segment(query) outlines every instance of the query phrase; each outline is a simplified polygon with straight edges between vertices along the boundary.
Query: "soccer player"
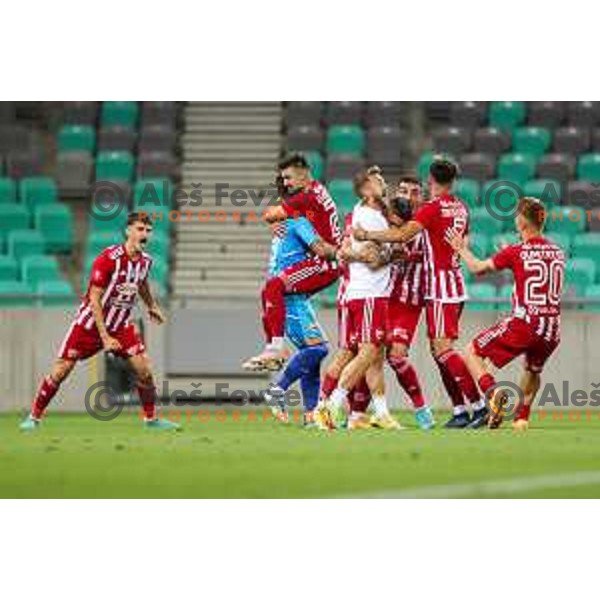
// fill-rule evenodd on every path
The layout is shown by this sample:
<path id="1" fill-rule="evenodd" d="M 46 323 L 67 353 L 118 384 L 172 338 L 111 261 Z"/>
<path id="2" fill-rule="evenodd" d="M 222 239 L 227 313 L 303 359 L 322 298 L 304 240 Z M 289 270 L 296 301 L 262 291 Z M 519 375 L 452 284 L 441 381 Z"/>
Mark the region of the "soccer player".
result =
<path id="1" fill-rule="evenodd" d="M 481 427 L 486 424 L 488 416 L 485 400 L 481 398 L 476 384 L 463 358 L 453 347 L 459 336 L 459 323 L 466 298 L 466 288 L 458 255 L 447 240 L 447 232 L 451 231 L 459 235 L 468 234 L 468 210 L 462 202 L 450 193 L 458 172 L 458 167 L 451 161 L 439 158 L 431 164 L 428 181 L 432 199 L 419 209 L 412 220 L 401 227 L 376 231 L 363 227 L 355 227 L 354 235 L 357 240 L 385 243 L 406 243 L 422 232 L 424 244 L 424 263 L 426 282 L 425 296 L 427 325 L 432 354 L 437 364 L 447 391 L 453 403 L 453 416 L 445 425 L 449 428 Z M 474 413 L 470 416 L 465 405 L 465 396 L 471 404 Z"/>
<path id="2" fill-rule="evenodd" d="M 285 297 L 286 307 L 286 337 L 295 347 L 297 351 L 290 360 L 283 371 L 264 393 L 265 400 L 272 410 L 277 419 L 287 423 L 289 412 L 285 402 L 285 394 L 295 382 L 299 380 L 302 394 L 304 413 L 304 426 L 310 426 L 314 424 L 313 414 L 319 399 L 320 379 L 320 372 L 321 364 L 328 354 L 328 347 L 325 335 L 317 320 L 310 298 L 304 295 L 290 295 Z"/>
<path id="3" fill-rule="evenodd" d="M 88 289 L 76 316 L 67 333 L 51 372 L 42 380 L 31 407 L 31 414 L 21 425 L 21 429 L 27 431 L 37 429 L 47 407 L 78 361 L 92 357 L 102 350 L 126 358 L 137 379 L 137 389 L 145 417 L 145 426 L 155 429 L 179 429 L 179 424 L 157 419 L 155 410 L 156 392 L 150 361 L 143 342 L 134 324 L 129 321 L 138 293 L 147 307 L 149 319 L 158 324 L 164 324 L 165 318 L 151 292 L 148 276 L 153 260 L 143 249 L 152 233 L 152 222 L 145 213 L 131 213 L 128 218 L 125 243 L 106 248 L 94 261 Z"/>
<path id="4" fill-rule="evenodd" d="M 285 295 L 295 294 L 314 295 L 338 280 L 339 273 L 335 259 L 335 253 L 341 241 L 341 233 L 336 206 L 325 187 L 318 181 L 312 180 L 308 163 L 304 156 L 295 153 L 279 163 L 279 174 L 281 205 L 268 211 L 267 221 L 274 222 L 298 218 L 307 219 L 317 234 L 310 249 L 295 262 L 287 261 L 286 267 L 269 278 L 261 293 L 263 317 L 262 317 L 266 346 L 262 353 L 244 362 L 243 368 L 256 371 L 267 370 L 279 370 L 286 360 L 284 337 L 285 321 Z"/>
<path id="5" fill-rule="evenodd" d="M 525 358 L 524 369 L 520 384 L 523 395 L 516 412 L 513 425 L 516 430 L 527 430 L 531 407 L 541 384 L 541 374 L 545 364 L 560 344 L 560 307 L 565 268 L 565 258 L 563 250 L 554 243 L 543 236 L 546 214 L 543 204 L 538 199 L 526 197 L 519 202 L 515 223 L 521 242 L 506 247 L 491 258 L 479 260 L 469 249 L 464 239 L 459 236 L 452 236 L 450 241 L 463 259 L 470 271 L 478 275 L 506 269 L 512 271 L 515 283 L 512 299 L 512 315 L 482 332 L 472 341 L 467 350 L 467 362 L 483 393 L 490 398 L 491 412 L 489 420 L 489 428 L 499 428 L 503 419 L 503 409 L 507 399 L 505 392 L 496 388 L 496 382 L 486 363 L 490 362 L 497 368 L 501 368 L 522 354 Z"/>
<path id="6" fill-rule="evenodd" d="M 346 421 L 346 405 L 350 391 L 365 377 L 371 394 L 375 413 L 373 425 L 387 429 L 401 429 L 399 423 L 390 415 L 385 394 L 385 386 L 383 372 L 384 354 L 387 326 L 387 314 L 392 270 L 385 260 L 378 261 L 380 254 L 377 245 L 360 243 L 353 239 L 349 254 L 340 253 L 340 257 L 349 262 L 349 279 L 346 291 L 347 309 L 347 332 L 355 355 L 343 368 L 336 387 L 331 394 L 328 401 L 316 415 L 320 424 L 340 428 Z M 386 186 L 380 171 L 377 167 L 373 167 L 355 177 L 355 191 L 362 200 L 355 207 L 352 217 L 353 227 L 361 227 L 379 231 L 388 230 L 383 198 Z M 372 253 L 376 258 L 370 260 L 366 253 Z"/>

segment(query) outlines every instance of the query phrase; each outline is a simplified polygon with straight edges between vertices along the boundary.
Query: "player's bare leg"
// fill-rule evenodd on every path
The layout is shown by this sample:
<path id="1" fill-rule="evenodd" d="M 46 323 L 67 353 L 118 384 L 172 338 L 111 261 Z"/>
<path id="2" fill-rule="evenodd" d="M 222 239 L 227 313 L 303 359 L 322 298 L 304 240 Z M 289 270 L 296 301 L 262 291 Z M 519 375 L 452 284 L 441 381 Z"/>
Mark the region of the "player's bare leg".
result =
<path id="1" fill-rule="evenodd" d="M 32 403 L 30 415 L 21 423 L 20 428 L 23 431 L 30 431 L 36 429 L 39 425 L 46 409 L 49 404 L 58 391 L 61 384 L 66 380 L 73 370 L 75 366 L 75 361 L 58 358 L 55 362 L 49 374 L 42 379 L 35 397 Z"/>
<path id="2" fill-rule="evenodd" d="M 377 428 L 393 430 L 401 430 L 402 426 L 391 416 L 387 402 L 385 391 L 385 384 L 383 367 L 385 358 L 384 349 L 380 348 L 377 356 L 365 374 L 366 381 L 373 400 L 374 415 L 371 421 L 372 426 Z"/>
<path id="3" fill-rule="evenodd" d="M 130 357 L 128 363 L 136 377 L 136 384 L 139 397 L 144 415 L 144 421 L 146 426 L 153 429 L 170 430 L 175 430 L 180 429 L 180 425 L 173 422 L 157 418 L 156 411 L 156 403 L 157 393 L 150 359 L 146 352 L 138 355 Z"/>
<path id="4" fill-rule="evenodd" d="M 541 386 L 541 377 L 539 373 L 533 372 L 526 368 L 520 380 L 520 387 L 523 393 L 523 401 L 521 406 L 519 406 L 513 423 L 513 430 L 519 432 L 524 432 L 528 430 L 529 424 L 530 411 L 536 396 Z"/>

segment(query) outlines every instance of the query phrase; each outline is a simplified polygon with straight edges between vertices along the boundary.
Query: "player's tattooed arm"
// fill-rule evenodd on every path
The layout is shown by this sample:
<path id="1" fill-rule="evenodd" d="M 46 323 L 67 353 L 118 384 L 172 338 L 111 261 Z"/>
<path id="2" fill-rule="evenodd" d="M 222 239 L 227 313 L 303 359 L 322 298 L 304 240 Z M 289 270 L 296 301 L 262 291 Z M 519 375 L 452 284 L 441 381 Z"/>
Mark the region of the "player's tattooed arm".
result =
<path id="1" fill-rule="evenodd" d="M 468 238 L 458 235 L 450 230 L 446 234 L 446 239 L 451 246 L 459 255 L 464 262 L 471 273 L 479 275 L 495 271 L 496 269 L 493 260 L 489 259 L 480 259 L 475 256 L 469 248 L 468 243 Z"/>
<path id="2" fill-rule="evenodd" d="M 104 348 L 107 352 L 118 351 L 121 347 L 119 341 L 109 335 L 104 320 L 103 307 L 102 309 L 101 299 L 104 292 L 103 288 L 93 285 L 90 287 L 89 297 L 91 310 L 94 317 L 96 326 Z"/>
<path id="3" fill-rule="evenodd" d="M 142 300 L 146 306 L 148 311 L 148 315 L 151 321 L 159 325 L 164 323 L 166 319 L 154 297 L 150 286 L 147 279 L 139 286 L 139 293 Z"/>
<path id="4" fill-rule="evenodd" d="M 351 242 L 348 239 L 348 242 L 344 242 L 338 253 L 338 259 L 346 263 L 357 262 L 365 263 L 370 267 L 376 270 L 388 262 L 388 257 L 384 255 L 382 249 L 378 244 L 372 243 L 365 244 L 360 250 L 353 250 Z"/>
<path id="5" fill-rule="evenodd" d="M 286 212 L 282 206 L 278 205 L 270 208 L 266 211 L 264 215 L 265 221 L 269 224 L 275 223 L 286 220 L 287 218 Z"/>
<path id="6" fill-rule="evenodd" d="M 337 260 L 338 248 L 335 246 L 324 241 L 320 239 L 313 243 L 310 247 L 311 251 L 318 256 L 325 259 L 329 261 L 333 261 Z"/>
<path id="7" fill-rule="evenodd" d="M 415 221 L 410 221 L 403 226 L 380 231 L 368 231 L 359 227 L 353 229 L 354 238 L 358 241 L 372 241 L 382 243 L 405 243 L 415 237 L 423 228 L 421 224 Z"/>

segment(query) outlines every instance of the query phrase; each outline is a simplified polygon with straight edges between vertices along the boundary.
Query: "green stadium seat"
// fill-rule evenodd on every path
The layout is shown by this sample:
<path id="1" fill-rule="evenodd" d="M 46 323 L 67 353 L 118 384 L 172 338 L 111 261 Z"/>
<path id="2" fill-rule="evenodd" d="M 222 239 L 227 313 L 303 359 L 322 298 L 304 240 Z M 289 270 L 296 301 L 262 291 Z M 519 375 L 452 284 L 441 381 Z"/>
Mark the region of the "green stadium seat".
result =
<path id="1" fill-rule="evenodd" d="M 132 129 L 136 127 L 138 116 L 139 107 L 137 102 L 133 101 L 106 101 L 102 103 L 101 118 L 101 124 L 103 127 L 118 126 L 126 127 Z"/>
<path id="2" fill-rule="evenodd" d="M 502 299 L 498 306 L 499 310 L 506 311 L 511 310 L 512 306 L 512 296 L 514 287 L 513 284 L 506 284 L 499 289 L 497 293 L 498 297 Z"/>
<path id="3" fill-rule="evenodd" d="M 170 207 L 172 204 L 173 187 L 172 182 L 168 179 L 141 179 L 134 184 L 133 203 L 134 209 L 151 211 L 164 207 Z M 190 197 L 190 202 L 195 201 Z"/>
<path id="4" fill-rule="evenodd" d="M 165 286 L 167 285 L 168 275 L 168 265 L 167 261 L 162 261 L 156 257 L 155 257 L 151 268 L 149 277 L 151 281 L 156 282 Z"/>
<path id="5" fill-rule="evenodd" d="M 328 183 L 328 189 L 340 213 L 345 214 L 349 214 L 354 208 L 358 200 L 354 193 L 353 184 L 352 180 L 333 180 Z"/>
<path id="6" fill-rule="evenodd" d="M 422 181 L 426 181 L 428 177 L 430 167 L 436 155 L 432 152 L 427 152 L 422 154 L 420 158 L 417 166 L 417 170 L 418 178 Z"/>
<path id="7" fill-rule="evenodd" d="M 577 167 L 577 175 L 578 179 L 594 183 L 600 183 L 600 153 L 591 153 L 580 156 Z"/>
<path id="8" fill-rule="evenodd" d="M 19 281 L 0 281 L 0 307 L 5 308 L 19 308 L 32 307 L 35 302 L 34 295 L 35 291 L 33 287 L 30 283 Z"/>
<path id="9" fill-rule="evenodd" d="M 58 136 L 58 148 L 60 152 L 86 152 L 93 153 L 95 146 L 95 131 L 91 126 L 83 125 L 64 125 L 60 130 Z"/>
<path id="10" fill-rule="evenodd" d="M 480 233 L 474 233 L 469 235 L 469 245 L 474 254 L 479 258 L 483 258 L 487 257 L 490 252 L 490 238 L 484 234 Z"/>
<path id="11" fill-rule="evenodd" d="M 171 210 L 168 208 L 163 208 L 163 209 L 148 211 L 153 219 L 153 229 L 154 233 L 158 232 L 162 232 L 168 235 L 171 229 L 173 222 L 169 217 Z"/>
<path id="12" fill-rule="evenodd" d="M 32 256 L 25 256 L 21 261 L 21 279 L 32 284 L 35 288 L 39 282 L 44 281 L 56 281 L 62 278 L 60 268 L 56 257 L 50 256 L 43 256 L 36 255 Z"/>
<path id="13" fill-rule="evenodd" d="M 101 231 L 93 232 L 89 234 L 86 245 L 86 256 L 93 261 L 94 258 L 102 251 L 109 246 L 118 244 L 124 242 L 124 233 L 118 230 L 105 232 Z"/>
<path id="14" fill-rule="evenodd" d="M 513 132 L 513 152 L 528 154 L 538 157 L 542 156 L 549 150 L 552 139 L 551 133 L 548 129 L 540 127 L 522 127 Z"/>
<path id="15" fill-rule="evenodd" d="M 523 123 L 526 117 L 526 107 L 525 102 L 519 101 L 496 101 L 490 103 L 489 122 L 490 125 L 499 129 L 507 131 L 511 131 L 515 129 Z"/>
<path id="16" fill-rule="evenodd" d="M 19 184 L 19 193 L 21 202 L 29 208 L 56 203 L 58 199 L 58 190 L 54 180 L 46 177 L 32 177 L 22 179 Z"/>
<path id="17" fill-rule="evenodd" d="M 600 285 L 595 284 L 587 287 L 584 295 L 586 299 L 592 300 L 596 300 L 596 302 L 586 302 L 584 305 L 584 309 L 591 312 L 600 313 Z"/>
<path id="18" fill-rule="evenodd" d="M 519 185 L 523 184 L 534 177 L 536 168 L 536 160 L 535 156 L 529 154 L 515 153 L 503 154 L 498 163 L 497 175 L 499 179 L 508 181 Z"/>
<path id="19" fill-rule="evenodd" d="M 548 232 L 556 232 L 565 233 L 572 237 L 581 233 L 586 229 L 587 221 L 587 216 L 584 210 L 579 207 L 566 207 L 554 208 L 549 212 L 546 223 L 546 228 Z"/>
<path id="20" fill-rule="evenodd" d="M 458 179 L 454 187 L 454 194 L 463 201 L 471 208 L 476 207 L 479 203 L 480 190 L 481 191 L 479 182 L 469 179 Z"/>
<path id="21" fill-rule="evenodd" d="M 170 238 L 164 231 L 157 231 L 153 233 L 147 246 L 147 250 L 150 255 L 168 263 L 170 248 Z"/>
<path id="22" fill-rule="evenodd" d="M 100 152 L 97 157 L 96 164 L 96 181 L 131 181 L 134 169 L 134 157 L 128 152 L 109 152 Z"/>
<path id="23" fill-rule="evenodd" d="M 470 220 L 470 229 L 489 238 L 490 238 L 502 232 L 504 228 L 504 221 L 501 220 L 491 215 L 485 207 L 472 209 Z"/>
<path id="24" fill-rule="evenodd" d="M 69 206 L 61 203 L 57 203 L 52 205 L 38 207 L 34 213 L 34 221 L 36 230 L 42 233 L 46 243 L 46 247 L 49 252 L 68 253 L 72 251 L 74 244 L 74 225 L 73 214 Z"/>
<path id="25" fill-rule="evenodd" d="M 19 267 L 17 259 L 12 256 L 0 255 L 0 281 L 15 281 L 19 279 Z"/>
<path id="26" fill-rule="evenodd" d="M 587 288 L 595 283 L 597 270 L 595 262 L 588 258 L 579 258 L 575 259 L 571 259 L 565 273 L 565 293 L 580 297 L 584 295 Z"/>
<path id="27" fill-rule="evenodd" d="M 545 237 L 555 243 L 564 251 L 566 255 L 570 255 L 573 241 L 574 237 L 573 239 L 568 233 L 557 231 L 547 233 Z"/>
<path id="28" fill-rule="evenodd" d="M 0 178 L 0 204 L 13 203 L 17 201 L 17 189 L 16 184 L 14 180 L 10 178 Z"/>
<path id="29" fill-rule="evenodd" d="M 573 241 L 572 252 L 572 257 L 577 259 L 582 258 L 591 259 L 596 266 L 597 273 L 600 273 L 600 233 L 586 233 L 576 236 Z"/>
<path id="30" fill-rule="evenodd" d="M 127 226 L 127 210 L 123 209 L 109 219 L 104 219 L 96 217 L 94 214 L 90 214 L 88 225 L 90 232 L 106 232 L 110 233 L 117 230 L 121 233 Z"/>
<path id="31" fill-rule="evenodd" d="M 529 181 L 524 184 L 523 189 L 525 196 L 537 198 L 543 202 L 547 209 L 549 209 L 560 204 L 561 194 L 561 186 L 559 181 L 548 179 L 535 179 Z"/>
<path id="32" fill-rule="evenodd" d="M 10 232 L 7 237 L 7 241 L 8 253 L 15 258 L 20 259 L 27 256 L 38 255 L 43 255 L 45 252 L 45 242 L 41 233 L 33 230 L 16 230 Z"/>
<path id="33" fill-rule="evenodd" d="M 17 204 L 0 204 L 0 234 L 5 238 L 10 231 L 28 229 L 30 226 L 31 219 L 29 211 L 25 206 Z"/>
<path id="34" fill-rule="evenodd" d="M 494 254 L 501 250 L 504 246 L 515 244 L 519 242 L 519 236 L 514 232 L 506 232 L 494 236 L 491 240 L 490 250 L 490 254 Z"/>
<path id="35" fill-rule="evenodd" d="M 488 283 L 474 283 L 469 286 L 468 291 L 470 299 L 468 305 L 468 309 L 476 311 L 488 311 L 497 309 L 497 305 L 495 302 L 491 302 L 492 299 L 497 297 L 497 291 L 495 285 Z"/>
<path id="36" fill-rule="evenodd" d="M 311 172 L 313 178 L 317 180 L 321 180 L 323 176 L 324 172 L 324 163 L 323 158 L 320 152 L 316 151 L 306 152 L 303 153 L 305 157 L 309 164 Z"/>
<path id="37" fill-rule="evenodd" d="M 77 301 L 77 296 L 71 284 L 65 280 L 56 280 L 52 281 L 41 281 L 37 284 L 36 291 L 38 295 L 42 296 L 41 301 L 43 307 L 56 307 L 63 308 L 67 306 L 71 306 Z"/>
<path id="38" fill-rule="evenodd" d="M 365 145 L 365 133 L 361 126 L 346 125 L 338 125 L 330 128 L 327 133 L 327 140 L 326 144 L 327 152 L 332 154 L 336 153 L 354 155 L 360 155 L 364 153 Z"/>

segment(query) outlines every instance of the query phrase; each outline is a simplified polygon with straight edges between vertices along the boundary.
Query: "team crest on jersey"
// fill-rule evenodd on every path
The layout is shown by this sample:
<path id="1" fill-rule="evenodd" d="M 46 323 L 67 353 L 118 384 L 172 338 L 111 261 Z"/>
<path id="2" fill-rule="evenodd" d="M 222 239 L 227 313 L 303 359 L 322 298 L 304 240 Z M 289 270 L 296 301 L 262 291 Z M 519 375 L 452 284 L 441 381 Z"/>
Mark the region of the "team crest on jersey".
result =
<path id="1" fill-rule="evenodd" d="M 133 295 L 137 294 L 138 290 L 138 285 L 133 283 L 129 283 L 125 282 L 116 286 L 116 290 L 117 290 L 119 294 L 126 295 Z"/>

